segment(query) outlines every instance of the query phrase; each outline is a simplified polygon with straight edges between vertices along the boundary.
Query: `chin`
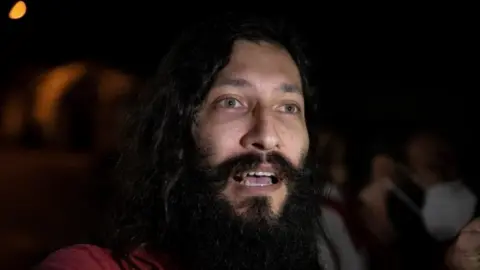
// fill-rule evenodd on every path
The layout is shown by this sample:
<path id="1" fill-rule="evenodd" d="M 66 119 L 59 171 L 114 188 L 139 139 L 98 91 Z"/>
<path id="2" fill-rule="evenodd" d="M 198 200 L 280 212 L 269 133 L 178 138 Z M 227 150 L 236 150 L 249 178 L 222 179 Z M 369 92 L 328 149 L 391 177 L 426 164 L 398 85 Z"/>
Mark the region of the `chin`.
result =
<path id="1" fill-rule="evenodd" d="M 271 195 L 257 195 L 245 196 L 241 198 L 225 198 L 229 203 L 233 210 L 234 214 L 242 220 L 249 223 L 263 223 L 272 225 L 277 222 L 282 213 L 283 205 L 286 198 L 279 200 L 277 193 L 277 196 Z"/>

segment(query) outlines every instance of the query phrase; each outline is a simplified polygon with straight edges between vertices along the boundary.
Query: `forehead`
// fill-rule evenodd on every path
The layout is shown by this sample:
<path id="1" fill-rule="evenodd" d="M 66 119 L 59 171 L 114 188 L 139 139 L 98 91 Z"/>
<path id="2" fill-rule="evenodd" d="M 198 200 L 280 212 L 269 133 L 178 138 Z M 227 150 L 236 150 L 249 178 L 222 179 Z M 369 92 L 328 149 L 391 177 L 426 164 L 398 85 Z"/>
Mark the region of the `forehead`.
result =
<path id="1" fill-rule="evenodd" d="M 293 92 L 302 93 L 302 86 L 300 73 L 296 64 L 287 50 L 277 45 L 266 42 L 254 42 L 239 40 L 234 43 L 229 62 L 225 68 L 219 73 L 216 84 L 224 84 L 233 85 L 238 87 L 249 86 L 270 89 L 279 89 L 285 92 Z"/>
<path id="2" fill-rule="evenodd" d="M 372 161 L 372 166 L 373 164 L 374 169 L 380 169 L 393 168 L 394 164 L 394 163 L 393 159 L 386 155 L 381 154 L 376 156 L 375 156 Z"/>
<path id="3" fill-rule="evenodd" d="M 412 151 L 421 151 L 430 150 L 433 148 L 439 147 L 442 143 L 441 141 L 436 138 L 430 136 L 424 135 L 413 138 L 407 146 L 408 149 Z"/>

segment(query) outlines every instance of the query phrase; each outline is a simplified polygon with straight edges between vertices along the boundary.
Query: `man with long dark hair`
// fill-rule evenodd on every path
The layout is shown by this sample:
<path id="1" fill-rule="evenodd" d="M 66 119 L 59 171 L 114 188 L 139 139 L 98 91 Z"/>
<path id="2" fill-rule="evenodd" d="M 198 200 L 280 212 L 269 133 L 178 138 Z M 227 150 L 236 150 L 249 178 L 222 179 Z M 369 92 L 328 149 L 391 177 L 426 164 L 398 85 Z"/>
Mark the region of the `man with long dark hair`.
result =
<path id="1" fill-rule="evenodd" d="M 106 239 L 101 245 L 79 245 L 56 251 L 41 264 L 40 269 L 268 269 L 321 269 L 318 246 L 321 227 L 318 223 L 320 204 L 318 197 L 321 189 L 318 178 L 314 182 L 310 140 L 315 111 L 316 100 L 307 80 L 306 60 L 298 42 L 286 26 L 261 20 L 243 20 L 230 15 L 227 19 L 213 19 L 197 25 L 178 40 L 164 59 L 152 85 L 141 94 L 139 103 L 129 117 L 128 137 L 118 166 L 119 176 L 115 192 L 116 206 Z"/>

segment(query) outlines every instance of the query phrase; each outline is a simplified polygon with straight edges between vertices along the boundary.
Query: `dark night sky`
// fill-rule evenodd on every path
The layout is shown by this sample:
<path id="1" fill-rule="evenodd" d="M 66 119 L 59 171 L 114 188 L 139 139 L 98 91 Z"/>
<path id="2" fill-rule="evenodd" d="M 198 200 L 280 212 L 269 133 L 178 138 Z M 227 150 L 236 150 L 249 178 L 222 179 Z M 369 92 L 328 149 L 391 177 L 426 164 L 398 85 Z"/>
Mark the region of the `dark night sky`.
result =
<path id="1" fill-rule="evenodd" d="M 433 12 L 402 13 L 389 8 L 376 6 L 374 10 L 364 6 L 365 10 L 347 7 L 333 11 L 322 6 L 302 6 L 298 13 L 294 7 L 283 8 L 283 15 L 299 25 L 306 39 L 310 40 L 310 54 L 317 65 L 317 74 L 322 79 L 355 79 L 359 80 L 416 79 L 430 77 L 446 79 L 442 76 L 457 71 L 463 66 L 461 54 L 465 54 L 465 46 L 458 45 L 470 36 L 463 36 L 461 29 L 452 24 L 452 19 L 447 16 Z M 11 21 L 6 17 L 9 9 L 14 0 L 1 1 L 2 14 L 0 29 L 4 30 L 2 45 L 9 49 L 2 51 L 2 56 L 13 62 L 18 62 L 19 57 L 27 61 L 53 62 L 75 58 L 90 58 L 106 61 L 134 72 L 143 73 L 150 73 L 169 45 L 170 41 L 182 26 L 195 18 L 208 16 L 209 12 L 184 4 L 183 8 L 178 8 L 179 4 L 167 7 L 167 3 L 159 4 L 154 1 L 137 2 L 133 1 L 95 1 L 91 0 L 63 1 L 58 0 L 26 1 L 29 8 L 26 17 L 18 21 Z"/>
<path id="2" fill-rule="evenodd" d="M 285 16 L 295 23 L 309 42 L 309 54 L 314 64 L 313 78 L 315 83 L 327 91 L 322 91 L 323 118 L 361 126 L 368 122 L 370 126 L 381 125 L 400 126 L 408 122 L 421 123 L 425 120 L 448 127 L 459 126 L 464 130 L 471 129 L 474 118 L 472 114 L 476 104 L 472 92 L 479 87 L 472 84 L 473 73 L 470 52 L 473 37 L 468 30 L 469 16 L 458 17 L 447 10 L 440 11 L 433 9 L 421 10 L 417 7 L 406 7 L 407 12 L 397 7 L 378 6 L 348 7 L 332 10 L 323 6 L 302 6 L 298 8 L 283 8 Z M 27 64 L 56 64 L 76 59 L 88 59 L 105 63 L 142 76 L 151 74 L 180 28 L 194 18 L 208 16 L 208 12 L 184 3 L 182 9 L 177 2 L 172 6 L 157 1 L 123 2 L 85 0 L 81 1 L 26 1 L 29 8 L 26 17 L 18 21 L 10 21 L 7 17 L 8 11 L 14 0 L 3 1 L 0 7 L 3 13 L 0 26 L 3 33 L 0 54 L 6 72 L 2 72 L 2 77 L 7 80 L 16 69 Z"/>

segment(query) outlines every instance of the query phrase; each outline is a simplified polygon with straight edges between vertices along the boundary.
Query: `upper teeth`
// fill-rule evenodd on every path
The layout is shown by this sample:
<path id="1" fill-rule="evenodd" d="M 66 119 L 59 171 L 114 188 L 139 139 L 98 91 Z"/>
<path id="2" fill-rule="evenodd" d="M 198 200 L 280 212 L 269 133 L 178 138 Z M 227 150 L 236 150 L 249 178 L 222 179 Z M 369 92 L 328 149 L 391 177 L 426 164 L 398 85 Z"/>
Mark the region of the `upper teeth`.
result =
<path id="1" fill-rule="evenodd" d="M 245 173 L 245 176 L 255 176 L 259 177 L 263 176 L 267 177 L 271 177 L 275 176 L 275 174 L 270 172 L 262 172 L 252 171 L 254 172 L 249 172 Z"/>

